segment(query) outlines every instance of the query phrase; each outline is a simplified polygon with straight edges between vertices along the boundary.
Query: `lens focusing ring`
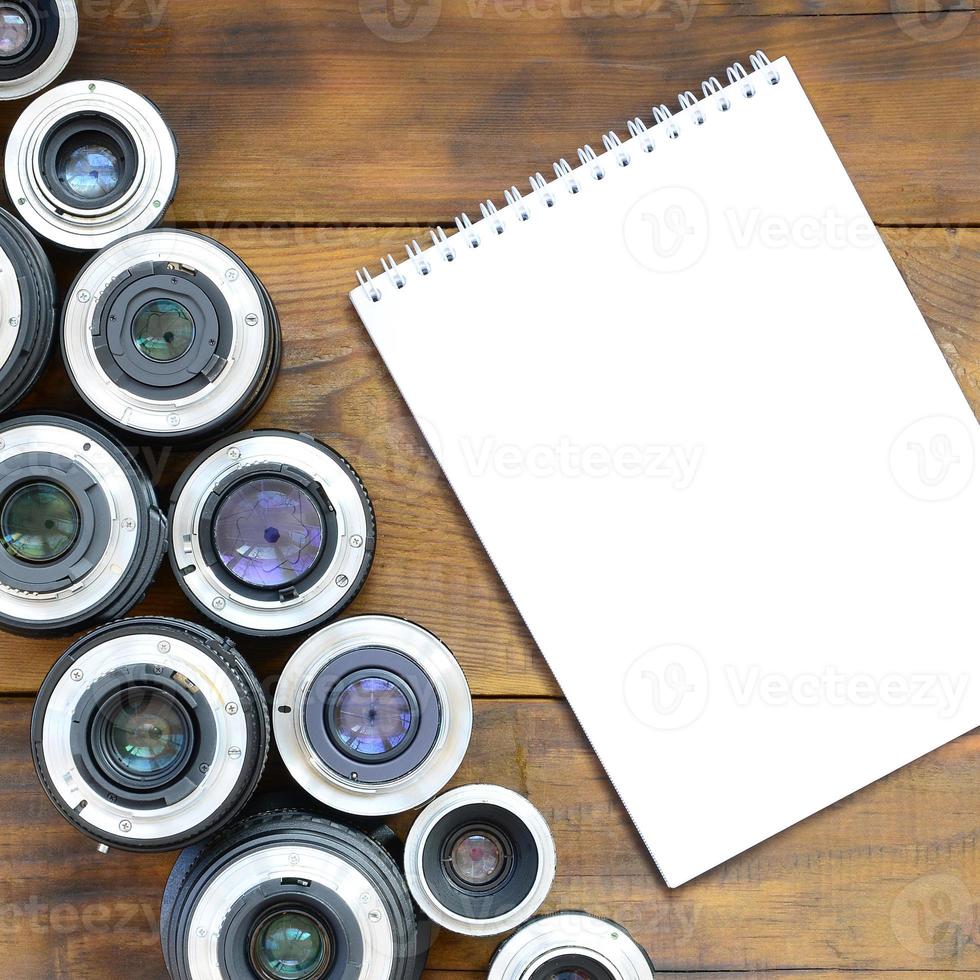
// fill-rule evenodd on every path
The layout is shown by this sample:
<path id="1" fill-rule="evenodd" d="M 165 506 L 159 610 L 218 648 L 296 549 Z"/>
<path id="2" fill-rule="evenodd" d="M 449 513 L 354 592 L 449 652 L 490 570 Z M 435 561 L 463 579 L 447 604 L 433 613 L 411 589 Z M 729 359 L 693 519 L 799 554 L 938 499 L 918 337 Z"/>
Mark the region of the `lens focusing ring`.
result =
<path id="1" fill-rule="evenodd" d="M 427 949 L 427 928 L 418 922 L 404 878 L 392 858 L 378 843 L 360 832 L 319 817 L 296 811 L 280 811 L 252 816 L 205 845 L 182 853 L 169 879 L 162 906 L 161 935 L 167 968 L 174 980 L 220 980 L 225 977 L 262 976 L 251 963 L 257 929 L 279 910 L 291 910 L 315 918 L 330 941 L 332 958 L 325 974 L 313 973 L 315 978 L 369 977 L 373 980 L 416 980 L 421 975 Z"/>
<path id="2" fill-rule="evenodd" d="M 491 963 L 488 980 L 549 980 L 556 971 L 578 969 L 588 972 L 596 980 L 654 980 L 654 968 L 646 953 L 630 936 L 628 932 L 616 923 L 580 912 L 563 912 L 538 918 L 528 923 L 498 949 Z"/>
<path id="3" fill-rule="evenodd" d="M 70 378 L 82 397 L 104 418 L 143 439 L 200 441 L 245 423 L 259 408 L 271 389 L 279 368 L 281 341 L 279 319 L 266 289 L 239 257 L 219 243 L 196 233 L 177 230 L 155 230 L 128 236 L 95 255 L 77 276 L 66 300 L 62 317 L 62 350 Z M 153 302 L 169 303 L 189 318 L 193 335 L 185 350 L 172 359 L 154 360 L 142 353 L 135 339 L 136 319 Z"/>
<path id="4" fill-rule="evenodd" d="M 126 235 L 158 225 L 173 198 L 177 182 L 177 148 L 175 138 L 155 106 L 144 97 L 116 83 L 104 81 L 78 81 L 55 87 L 31 103 L 15 123 L 7 144 L 4 170 L 8 193 L 23 220 L 40 235 L 64 247 L 81 251 L 98 250 Z M 84 185 L 93 171 L 99 174 L 96 187 Z"/>
<path id="5" fill-rule="evenodd" d="M 341 620 L 319 631 L 301 645 L 287 663 L 276 687 L 273 720 L 278 750 L 291 774 L 304 790 L 327 805 L 342 812 L 366 816 L 391 815 L 419 806 L 440 791 L 458 770 L 468 746 L 472 729 L 472 703 L 465 676 L 451 652 L 437 637 L 414 623 L 387 616 L 360 616 Z M 403 726 L 404 738 L 394 750 L 368 756 L 345 747 L 332 723 L 339 696 L 359 679 L 376 678 L 400 690 L 413 715 Z M 360 706 L 370 711 L 369 702 Z"/>
<path id="6" fill-rule="evenodd" d="M 454 932 L 475 936 L 496 935 L 519 926 L 537 911 L 551 889 L 557 867 L 553 837 L 543 817 L 524 797 L 498 786 L 471 785 L 453 790 L 432 802 L 418 817 L 409 834 L 405 852 L 406 872 L 410 889 L 423 912 L 437 924 Z M 507 850 L 500 874 L 486 885 L 470 886 L 448 866 L 454 843 L 475 829 L 492 834 Z"/>
<path id="7" fill-rule="evenodd" d="M 24 397 L 37 380 L 49 356 L 53 343 L 57 289 L 53 271 L 48 259 L 32 234 L 23 224 L 7 212 L 0 209 L 0 334 L 0 413 L 7 411 Z"/>
<path id="8" fill-rule="evenodd" d="M 35 765 L 42 785 L 56 808 L 80 831 L 106 845 L 132 851 L 158 851 L 184 846 L 214 832 L 234 817 L 251 796 L 263 770 L 268 750 L 268 718 L 259 681 L 231 643 L 206 629 L 183 621 L 147 617 L 122 620 L 101 628 L 77 641 L 56 663 L 41 686 L 32 720 L 32 740 Z M 122 770 L 108 755 L 107 723 L 121 698 L 130 697 L 138 708 L 146 691 L 154 691 L 157 703 L 178 706 L 173 717 L 185 720 L 185 743 L 174 764 L 148 780 Z"/>
<path id="9" fill-rule="evenodd" d="M 27 19 L 30 37 L 24 49 L 8 57 L 0 57 L 0 100 L 22 99 L 33 95 L 49 85 L 61 74 L 73 54 L 78 34 L 78 16 L 75 0 L 15 0 L 14 6 L 20 9 Z"/>
<path id="10" fill-rule="evenodd" d="M 171 507 L 171 562 L 180 586 L 199 609 L 229 630 L 248 635 L 288 635 L 315 628 L 334 617 L 356 596 L 367 576 L 374 556 L 375 526 L 372 506 L 360 479 L 344 458 L 310 436 L 276 430 L 258 430 L 227 437 L 203 453 L 186 470 L 174 490 Z M 235 511 L 235 499 L 241 503 L 242 512 Z M 288 570 L 288 580 L 279 576 Z"/>
<path id="11" fill-rule="evenodd" d="M 127 450 L 101 429 L 62 415 L 16 415 L 0 424 L 0 514 L 9 514 L 7 504 L 18 491 L 46 485 L 55 487 L 60 495 L 69 497 L 78 514 L 78 526 L 69 549 L 52 560 L 30 561 L 19 557 L 15 539 L 26 533 L 42 535 L 53 529 L 58 515 L 39 515 L 34 527 L 13 526 L 1 528 L 6 546 L 0 548 L 0 626 L 27 635 L 64 635 L 89 622 L 106 622 L 123 615 L 143 597 L 161 563 L 166 545 L 166 522 L 157 505 L 153 486 Z"/>

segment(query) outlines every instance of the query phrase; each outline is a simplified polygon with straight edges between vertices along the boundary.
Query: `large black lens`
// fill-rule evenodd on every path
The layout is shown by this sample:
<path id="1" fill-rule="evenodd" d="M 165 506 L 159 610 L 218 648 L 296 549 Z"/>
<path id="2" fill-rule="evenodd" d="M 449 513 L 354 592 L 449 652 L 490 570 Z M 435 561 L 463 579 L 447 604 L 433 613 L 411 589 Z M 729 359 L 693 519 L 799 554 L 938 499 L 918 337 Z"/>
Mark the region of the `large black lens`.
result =
<path id="1" fill-rule="evenodd" d="M 308 574 L 320 557 L 323 549 L 324 523 L 321 511 L 309 493 L 293 481 L 274 477 L 263 477 L 238 483 L 219 503 L 212 524 L 214 546 L 220 561 L 231 575 L 247 585 L 262 589 L 278 589 L 296 582 Z"/>
<path id="2" fill-rule="evenodd" d="M 65 490 L 51 483 L 41 481 L 24 484 L 10 493 L 0 509 L 0 529 L 4 548 L 12 557 L 29 562 L 47 562 L 54 561 L 66 554 L 77 539 L 79 531 L 79 511 L 72 498 Z"/>
<path id="3" fill-rule="evenodd" d="M 191 749 L 192 729 L 188 714 L 172 696 L 163 691 L 148 687 L 127 689 L 110 702 L 103 711 L 104 737 L 103 748 L 110 766 L 127 777 L 156 781 L 179 772 Z"/>
<path id="4" fill-rule="evenodd" d="M 328 932 L 317 919 L 303 911 L 288 909 L 274 912 L 259 922 L 254 934 L 251 945 L 252 966 L 267 980 L 311 980 L 324 976 L 330 962 L 332 946 Z"/>
<path id="5" fill-rule="evenodd" d="M 30 46 L 34 36 L 34 29 L 33 22 L 29 14 L 21 4 L 13 3 L 2 3 L 0 7 L 0 58 L 5 59 L 20 57 Z"/>

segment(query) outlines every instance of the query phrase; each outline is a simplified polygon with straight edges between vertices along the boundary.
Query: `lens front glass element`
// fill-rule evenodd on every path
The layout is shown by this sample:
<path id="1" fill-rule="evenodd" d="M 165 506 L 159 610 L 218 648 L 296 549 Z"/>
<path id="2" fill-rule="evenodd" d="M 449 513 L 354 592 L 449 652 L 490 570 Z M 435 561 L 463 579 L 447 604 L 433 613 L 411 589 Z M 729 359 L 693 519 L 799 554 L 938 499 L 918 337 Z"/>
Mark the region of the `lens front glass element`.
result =
<path id="1" fill-rule="evenodd" d="M 58 179 L 74 197 L 94 202 L 106 197 L 115 191 L 121 179 L 124 168 L 124 154 L 118 143 L 103 133 L 93 132 L 82 132 L 65 141 L 57 153 L 56 170 Z"/>
<path id="2" fill-rule="evenodd" d="M 1 3 L 0 8 L 0 59 L 6 59 L 18 57 L 26 51 L 31 44 L 34 34 L 34 28 L 31 18 L 20 4 L 10 3 Z"/>
<path id="3" fill-rule="evenodd" d="M 67 553 L 77 539 L 80 527 L 79 512 L 71 496 L 63 489 L 50 483 L 39 481 L 22 485 L 10 494 L 0 510 L 0 528 L 4 549 L 13 557 L 27 562 L 38 563 L 55 561 Z"/>
<path id="4" fill-rule="evenodd" d="M 279 589 L 299 581 L 314 567 L 323 550 L 324 522 L 320 510 L 309 493 L 292 481 L 276 477 L 259 477 L 240 483 L 220 502 L 215 512 L 212 529 L 214 547 L 220 561 L 232 576 L 250 586 L 261 589 Z"/>
<path id="5" fill-rule="evenodd" d="M 162 691 L 151 688 L 134 688 L 123 693 L 110 708 L 106 720 L 106 740 L 110 760 L 119 771 L 130 778 L 143 779 L 156 779 L 179 768 L 189 749 L 191 737 L 188 717 L 171 696 Z"/>
<path id="6" fill-rule="evenodd" d="M 173 299 L 156 299 L 144 304 L 133 319 L 132 331 L 133 341 L 138 351 L 148 359 L 160 363 L 172 362 L 186 354 L 195 339 L 195 326 L 192 316 L 186 307 Z"/>
<path id="7" fill-rule="evenodd" d="M 454 878 L 463 885 L 475 888 L 484 888 L 499 880 L 505 870 L 506 858 L 506 849 L 501 839 L 489 830 L 472 829 L 458 836 L 449 853 L 450 868 Z"/>
<path id="8" fill-rule="evenodd" d="M 323 975 L 331 955 L 330 939 L 321 923 L 305 912 L 293 910 L 282 910 L 274 913 L 261 921 L 255 931 L 251 946 L 252 965 L 258 970 L 260 976 L 269 980 L 310 980 Z"/>

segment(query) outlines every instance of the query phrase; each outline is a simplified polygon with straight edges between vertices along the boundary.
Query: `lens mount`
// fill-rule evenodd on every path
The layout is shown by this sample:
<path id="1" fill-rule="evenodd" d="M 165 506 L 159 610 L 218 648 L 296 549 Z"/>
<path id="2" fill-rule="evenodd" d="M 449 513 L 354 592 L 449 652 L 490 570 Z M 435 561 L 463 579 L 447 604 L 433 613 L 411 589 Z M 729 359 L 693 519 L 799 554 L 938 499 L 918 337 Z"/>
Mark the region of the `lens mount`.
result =
<path id="1" fill-rule="evenodd" d="M 158 225 L 175 194 L 177 179 L 177 146 L 173 135 L 155 106 L 144 97 L 116 83 L 105 81 L 80 81 L 60 85 L 34 100 L 16 121 L 6 146 L 5 171 L 8 193 L 23 220 L 40 235 L 68 249 L 85 251 L 101 249 L 123 236 Z"/>
<path id="2" fill-rule="evenodd" d="M 276 945 L 261 942 L 280 917 L 289 915 L 305 923 L 302 948 L 305 980 L 352 980 L 361 977 L 377 980 L 418 980 L 424 967 L 426 933 L 418 922 L 404 878 L 389 854 L 374 840 L 360 832 L 300 811 L 280 811 L 253 816 L 204 846 L 183 852 L 169 879 L 162 905 L 161 934 L 167 968 L 176 980 L 221 980 L 226 977 L 272 980 L 297 974 L 276 972 L 271 954 Z"/>
<path id="3" fill-rule="evenodd" d="M 279 367 L 281 344 L 279 319 L 266 289 L 239 257 L 218 242 L 190 231 L 157 230 L 134 234 L 112 244 L 92 258 L 77 277 L 66 300 L 62 318 L 62 348 L 69 377 L 87 403 L 104 418 L 144 439 L 199 441 L 244 423 L 259 409 L 272 387 Z"/>
<path id="4" fill-rule="evenodd" d="M 260 683 L 230 641 L 194 624 L 159 618 L 135 618 L 112 623 L 80 639 L 59 659 L 42 684 L 31 723 L 35 769 L 49 798 L 71 824 L 100 843 L 126 850 L 159 851 L 190 844 L 227 823 L 240 811 L 256 787 L 268 752 L 268 718 Z"/>
<path id="5" fill-rule="evenodd" d="M 338 614 L 357 595 L 369 572 L 375 549 L 375 525 L 372 505 L 359 478 L 345 458 L 310 436 L 276 430 L 257 430 L 226 437 L 200 455 L 185 472 L 174 490 L 171 507 L 171 562 L 178 581 L 192 602 L 204 613 L 228 629 L 247 635 L 288 635 L 318 627 Z"/>
<path id="6" fill-rule="evenodd" d="M 0 50 L 0 100 L 20 99 L 33 95 L 53 82 L 62 72 L 73 54 L 78 34 L 78 16 L 75 0 L 13 0 L 2 5 L 18 17 L 23 40 L 6 51 Z"/>
<path id="7" fill-rule="evenodd" d="M 391 815 L 419 806 L 440 791 L 457 771 L 467 751 L 472 729 L 472 704 L 466 678 L 451 652 L 436 636 L 414 623 L 392 617 L 372 615 L 348 618 L 325 627 L 300 646 L 285 666 L 276 689 L 273 714 L 274 733 L 281 757 L 295 780 L 310 795 L 338 811 L 365 816 Z"/>
<path id="8" fill-rule="evenodd" d="M 543 817 L 524 797 L 498 786 L 472 785 L 453 790 L 436 799 L 419 815 L 408 836 L 405 855 L 406 871 L 410 890 L 423 912 L 437 924 L 451 931 L 472 936 L 496 935 L 515 928 L 535 913 L 548 895 L 556 873 L 556 855 L 553 837 Z M 494 840 L 502 853 L 494 854 L 493 874 L 475 882 L 468 873 L 473 860 L 484 858 L 484 851 L 468 855 L 461 845 L 471 835 Z M 453 854 L 470 858 L 462 870 L 453 866 Z"/>
<path id="9" fill-rule="evenodd" d="M 576 971 L 589 980 L 654 980 L 654 968 L 646 953 L 630 936 L 628 932 L 616 923 L 580 912 L 563 912 L 541 917 L 528 923 L 498 949 L 491 963 L 488 980 L 549 980 L 562 971 Z"/>
<path id="10" fill-rule="evenodd" d="M 0 425 L 0 626 L 28 635 L 71 633 L 87 622 L 112 620 L 124 614 L 143 597 L 160 565 L 166 545 L 166 522 L 157 505 L 152 484 L 127 451 L 102 430 L 68 417 L 53 414 L 14 416 Z"/>
<path id="11" fill-rule="evenodd" d="M 55 310 L 57 291 L 53 270 L 45 254 L 29 230 L 8 212 L 0 210 L 0 412 L 5 412 L 24 397 L 37 380 L 49 356 L 53 343 Z"/>

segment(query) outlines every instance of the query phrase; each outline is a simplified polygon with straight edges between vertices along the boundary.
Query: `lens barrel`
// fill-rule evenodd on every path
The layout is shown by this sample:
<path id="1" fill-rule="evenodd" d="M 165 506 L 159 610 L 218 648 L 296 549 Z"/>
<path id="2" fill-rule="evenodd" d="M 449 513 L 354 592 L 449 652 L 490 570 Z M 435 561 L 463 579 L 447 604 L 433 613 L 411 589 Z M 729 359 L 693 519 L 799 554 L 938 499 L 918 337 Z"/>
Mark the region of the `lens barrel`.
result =
<path id="1" fill-rule="evenodd" d="M 5 412 L 22 399 L 36 382 L 49 356 L 53 343 L 57 288 L 52 267 L 41 247 L 27 227 L 6 211 L 0 210 L 0 413 Z"/>
<path id="2" fill-rule="evenodd" d="M 5 0 L 0 6 L 0 101 L 25 98 L 35 94 L 50 84 L 62 73 L 73 53 L 78 35 L 78 15 L 75 0 Z"/>
<path id="3" fill-rule="evenodd" d="M 127 450 L 102 429 L 63 415 L 16 415 L 0 423 L 0 627 L 26 635 L 66 635 L 88 623 L 109 621 L 126 614 L 144 595 L 159 568 L 166 546 L 166 520 L 158 507 L 152 483 Z"/>
<path id="4" fill-rule="evenodd" d="M 466 753 L 472 729 L 472 703 L 465 676 L 449 649 L 437 637 L 414 623 L 388 616 L 358 616 L 332 623 L 309 638 L 287 662 L 276 688 L 273 716 L 277 748 L 292 776 L 306 792 L 337 811 L 366 816 L 389 815 L 409 810 L 433 798 L 454 776 Z"/>
<path id="5" fill-rule="evenodd" d="M 424 968 L 429 938 L 428 923 L 418 917 L 398 864 L 381 844 L 361 832 L 303 811 L 284 810 L 250 816 L 205 845 L 183 852 L 169 879 L 162 904 L 161 935 L 165 961 L 172 980 L 223 980 L 228 977 L 273 980 L 418 980 Z"/>
<path id="6" fill-rule="evenodd" d="M 491 963 L 488 980 L 653 980 L 655 974 L 653 965 L 645 951 L 635 942 L 626 930 L 614 922 L 579 912 L 562 912 L 536 919 L 526 924 L 497 950 Z"/>
<path id="7" fill-rule="evenodd" d="M 353 600 L 365 581 L 373 560 L 376 534 L 373 509 L 364 486 L 350 464 L 334 450 L 307 435 L 275 430 L 257 430 L 231 435 L 212 446 L 191 463 L 174 489 L 171 506 L 171 562 L 178 582 L 194 604 L 224 628 L 245 635 L 288 635 L 314 629 L 334 617 Z"/>
<path id="8" fill-rule="evenodd" d="M 123 620 L 103 627 L 77 641 L 56 663 L 41 686 L 32 720 L 32 745 L 37 774 L 52 803 L 74 827 L 102 844 L 131 851 L 160 851 L 186 846 L 217 830 L 238 814 L 256 787 L 267 757 L 269 742 L 268 714 L 260 683 L 232 643 L 211 631 L 183 621 L 148 617 Z"/>
<path id="9" fill-rule="evenodd" d="M 43 94 L 25 109 L 11 131 L 5 154 L 5 179 L 9 196 L 20 216 L 36 233 L 65 248 L 80 251 L 100 250 L 123 236 L 158 225 L 173 198 L 178 181 L 176 139 L 151 101 L 119 84 L 102 80 L 65 83 Z"/>
<path id="10" fill-rule="evenodd" d="M 156 230 L 133 234 L 100 251 L 79 273 L 66 299 L 62 319 L 62 349 L 68 374 L 79 393 L 101 417 L 144 440 L 200 441 L 244 424 L 259 408 L 272 388 L 279 368 L 281 345 L 279 318 L 267 290 L 240 258 L 215 240 L 188 231 Z"/>
<path id="11" fill-rule="evenodd" d="M 499 786 L 471 785 L 453 789 L 428 805 L 415 821 L 406 843 L 405 860 L 408 883 L 417 904 L 433 922 L 453 932 L 475 936 L 497 935 L 516 927 L 536 913 L 550 891 L 556 871 L 556 856 L 553 838 L 544 817 L 523 797 Z"/>

